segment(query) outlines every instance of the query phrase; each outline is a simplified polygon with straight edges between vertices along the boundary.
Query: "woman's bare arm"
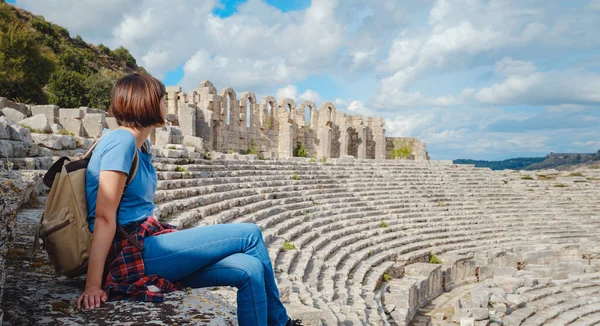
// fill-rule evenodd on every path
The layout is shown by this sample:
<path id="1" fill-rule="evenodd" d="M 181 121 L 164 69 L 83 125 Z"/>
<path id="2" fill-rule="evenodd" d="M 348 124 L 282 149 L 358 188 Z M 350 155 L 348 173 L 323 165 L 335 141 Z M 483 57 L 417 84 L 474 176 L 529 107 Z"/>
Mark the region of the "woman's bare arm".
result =
<path id="1" fill-rule="evenodd" d="M 117 210 L 124 188 L 127 176 L 125 173 L 117 171 L 100 171 L 99 182 L 94 229 L 87 273 L 86 288 L 84 292 L 78 299 L 78 308 L 82 305 L 87 309 L 91 309 L 95 307 L 99 307 L 101 302 L 107 301 L 107 295 L 101 288 L 103 272 L 106 259 L 116 232 L 116 220 Z"/>

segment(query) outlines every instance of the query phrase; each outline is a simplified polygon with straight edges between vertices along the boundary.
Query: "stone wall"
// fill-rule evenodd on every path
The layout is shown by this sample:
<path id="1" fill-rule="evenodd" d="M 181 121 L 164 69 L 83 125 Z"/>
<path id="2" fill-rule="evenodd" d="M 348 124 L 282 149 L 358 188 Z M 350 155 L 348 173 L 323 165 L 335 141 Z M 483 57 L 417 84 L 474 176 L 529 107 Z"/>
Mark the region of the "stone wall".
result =
<path id="1" fill-rule="evenodd" d="M 300 143 L 305 147 L 308 157 L 325 158 L 337 158 L 350 155 L 360 159 L 388 159 L 388 140 L 385 136 L 384 121 L 379 117 L 366 117 L 339 112 L 331 101 L 323 103 L 319 106 L 309 100 L 298 104 L 291 98 L 276 99 L 272 96 L 264 96 L 259 103 L 253 92 L 236 93 L 230 86 L 218 91 L 210 81 L 202 81 L 196 88 L 187 93 L 182 92 L 182 88 L 177 86 L 166 87 L 168 109 L 166 126 L 156 129 L 150 137 L 152 143 L 159 147 L 173 147 L 181 145 L 189 150 L 202 153 L 213 151 L 224 153 L 239 153 L 256 152 L 264 158 L 286 158 L 294 156 L 294 150 Z M 0 107 L 3 116 L 19 124 L 23 124 L 36 133 L 58 133 L 77 137 L 98 138 L 104 128 L 114 129 L 118 127 L 116 120 L 103 111 L 86 107 L 74 108 L 60 108 L 54 105 L 25 105 L 0 98 Z M 424 143 L 415 139 L 415 153 L 412 159 L 427 159 Z M 49 136 L 36 136 L 35 142 L 48 141 Z"/>
<path id="2" fill-rule="evenodd" d="M 4 313 L 2 309 L 2 302 L 4 285 L 6 277 L 6 271 L 7 255 L 10 243 L 13 237 L 13 230 L 19 207 L 30 199 L 34 189 L 34 181 L 30 178 L 21 176 L 20 173 L 0 169 L 0 324 L 3 319 Z"/>
<path id="3" fill-rule="evenodd" d="M 396 159 L 425 160 L 429 160 L 429 156 L 426 150 L 426 145 L 427 144 L 416 138 L 400 137 L 386 137 L 386 142 L 385 159 L 392 159 L 394 150 L 398 154 L 400 154 L 400 158 L 396 155 Z M 408 156 L 404 156 L 405 153 Z"/>

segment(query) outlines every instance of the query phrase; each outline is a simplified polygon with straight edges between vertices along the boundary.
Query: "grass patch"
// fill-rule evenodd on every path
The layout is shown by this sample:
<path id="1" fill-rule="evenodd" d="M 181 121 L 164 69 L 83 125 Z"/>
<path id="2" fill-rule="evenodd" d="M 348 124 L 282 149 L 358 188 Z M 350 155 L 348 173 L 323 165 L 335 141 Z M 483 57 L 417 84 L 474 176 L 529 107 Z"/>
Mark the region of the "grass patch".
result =
<path id="1" fill-rule="evenodd" d="M 291 250 L 296 250 L 296 249 L 295 245 L 288 241 L 285 241 L 282 246 L 282 249 L 286 251 Z"/>
<path id="2" fill-rule="evenodd" d="M 561 183 L 558 183 L 554 185 L 554 187 L 563 188 L 567 187 L 567 186 Z"/>
<path id="3" fill-rule="evenodd" d="M 373 254 L 373 250 L 371 250 L 368 252 L 368 256 L 371 256 Z"/>
<path id="4" fill-rule="evenodd" d="M 315 163 L 316 162 L 316 158 L 311 158 L 309 161 L 309 163 Z"/>
<path id="5" fill-rule="evenodd" d="M 552 180 L 556 179 L 556 175 L 537 175 L 537 178 L 541 180 Z"/>
<path id="6" fill-rule="evenodd" d="M 567 176 L 572 177 L 584 177 L 584 175 L 580 172 L 574 172 L 572 173 L 571 173 Z"/>
<path id="7" fill-rule="evenodd" d="M 599 181 L 600 179 L 600 178 L 594 177 L 587 177 L 586 180 L 591 181 Z"/>
<path id="8" fill-rule="evenodd" d="M 392 280 L 392 276 L 388 273 L 386 272 L 385 271 L 383 275 L 383 280 L 386 282 L 390 282 L 388 281 Z"/>
<path id="9" fill-rule="evenodd" d="M 521 179 L 524 180 L 534 180 L 534 178 L 528 175 L 524 176 L 522 176 Z"/>
<path id="10" fill-rule="evenodd" d="M 447 205 L 447 204 L 441 201 L 438 201 L 438 207 L 443 207 Z"/>
<path id="11" fill-rule="evenodd" d="M 23 124 L 20 124 L 18 125 L 24 128 L 29 130 L 30 132 L 35 133 L 46 134 L 50 134 L 53 132 L 46 132 L 42 130 L 34 128 L 31 127 Z"/>
<path id="12" fill-rule="evenodd" d="M 323 157 L 320 161 L 320 162 L 325 163 L 327 162 L 327 158 L 325 157 Z"/>
<path id="13" fill-rule="evenodd" d="M 188 172 L 188 171 L 185 167 L 179 166 L 177 166 L 176 169 L 176 171 L 181 172 Z"/>
<path id="14" fill-rule="evenodd" d="M 168 146 L 167 149 L 174 150 L 177 148 L 174 146 Z"/>
<path id="15" fill-rule="evenodd" d="M 387 222 L 383 221 L 381 221 L 380 226 L 381 228 L 385 228 L 389 226 Z"/>
<path id="16" fill-rule="evenodd" d="M 429 255 L 429 263 L 432 264 L 442 264 L 441 258 L 440 260 L 435 254 L 431 253 Z"/>
<path id="17" fill-rule="evenodd" d="M 301 177 L 296 173 L 294 173 L 292 177 L 293 180 L 301 180 Z"/>
<path id="18" fill-rule="evenodd" d="M 62 129 L 58 131 L 58 134 L 62 135 L 75 136 L 75 134 L 64 129 Z"/>

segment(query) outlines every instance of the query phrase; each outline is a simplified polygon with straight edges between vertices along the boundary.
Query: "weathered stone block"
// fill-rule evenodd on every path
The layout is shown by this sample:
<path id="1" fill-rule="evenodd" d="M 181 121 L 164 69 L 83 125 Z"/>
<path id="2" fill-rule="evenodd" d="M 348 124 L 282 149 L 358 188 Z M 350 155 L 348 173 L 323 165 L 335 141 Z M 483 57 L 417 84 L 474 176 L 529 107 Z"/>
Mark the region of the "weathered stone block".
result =
<path id="1" fill-rule="evenodd" d="M 115 117 L 107 117 L 106 116 L 105 121 L 107 125 L 108 129 L 112 130 L 120 128 Z"/>
<path id="2" fill-rule="evenodd" d="M 85 136 L 85 131 L 83 127 L 82 119 L 84 115 L 84 111 L 79 109 L 59 109 L 59 115 L 60 123 L 64 129 L 72 133 L 77 136 Z"/>
<path id="3" fill-rule="evenodd" d="M 197 111 L 194 107 L 184 104 L 179 108 L 179 125 L 181 132 L 183 136 L 196 136 L 196 125 Z"/>
<path id="4" fill-rule="evenodd" d="M 72 108 L 63 108 L 59 109 L 59 118 L 61 122 L 66 119 L 83 119 L 85 115 L 85 114 L 84 110 Z"/>
<path id="5" fill-rule="evenodd" d="M 21 103 L 17 103 L 9 100 L 6 100 L 4 104 L 5 109 L 6 108 L 11 108 L 20 112 L 26 116 L 27 117 L 31 116 L 31 112 L 30 107 L 26 105 Z"/>
<path id="6" fill-rule="evenodd" d="M 35 105 L 31 107 L 31 112 L 32 116 L 38 115 L 39 114 L 43 114 L 47 116 L 50 121 L 50 123 L 59 123 L 59 107 L 55 105 Z"/>
<path id="7" fill-rule="evenodd" d="M 2 109 L 4 116 L 14 122 L 18 122 L 26 118 L 27 118 L 27 116 L 21 112 L 12 108 L 8 107 L 6 107 Z"/>
<path id="8" fill-rule="evenodd" d="M 52 120 L 50 120 L 46 115 L 42 114 L 38 114 L 31 117 L 25 119 L 19 122 L 20 125 L 26 126 L 40 132 L 45 133 L 52 133 L 52 129 L 50 124 Z"/>
<path id="9" fill-rule="evenodd" d="M 193 136 L 184 136 L 183 138 L 182 145 L 186 146 L 190 146 L 201 151 L 202 150 L 204 149 L 204 142 L 202 138 Z"/>
<path id="10" fill-rule="evenodd" d="M 10 140 L 0 140 L 0 155 L 3 157 L 11 157 L 15 158 L 30 157 L 38 155 L 38 149 L 35 144 L 26 142 Z"/>
<path id="11" fill-rule="evenodd" d="M 77 147 L 75 139 L 71 136 L 65 135 L 43 134 L 35 134 L 35 133 L 31 135 L 33 140 L 37 145 L 56 150 L 74 149 Z"/>
<path id="12" fill-rule="evenodd" d="M 0 117 L 0 123 L 4 123 L 4 124 L 8 125 L 10 134 L 9 139 L 11 140 L 22 141 L 31 143 L 32 142 L 30 134 L 31 134 L 29 130 L 26 128 L 22 127 L 10 120 L 5 117 Z"/>
<path id="13" fill-rule="evenodd" d="M 0 139 L 10 139 L 11 133 L 11 129 L 8 124 L 4 122 L 0 122 Z"/>
<path id="14" fill-rule="evenodd" d="M 101 136 L 104 128 L 105 122 L 105 113 L 104 112 L 100 113 L 87 113 L 83 121 L 83 126 L 88 137 L 96 138 Z"/>

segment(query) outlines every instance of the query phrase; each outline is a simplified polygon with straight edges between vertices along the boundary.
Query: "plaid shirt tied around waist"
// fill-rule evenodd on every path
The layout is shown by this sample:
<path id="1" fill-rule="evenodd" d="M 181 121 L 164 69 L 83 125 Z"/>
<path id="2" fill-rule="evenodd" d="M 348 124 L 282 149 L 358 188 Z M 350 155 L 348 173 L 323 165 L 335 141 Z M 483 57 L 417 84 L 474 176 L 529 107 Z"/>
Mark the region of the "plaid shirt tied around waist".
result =
<path id="1" fill-rule="evenodd" d="M 145 269 L 142 252 L 135 246 L 121 233 L 117 232 L 110 249 L 107 259 L 107 264 L 105 270 L 105 281 L 103 287 L 104 291 L 108 294 L 110 301 L 127 299 L 133 301 L 160 302 L 164 302 L 164 293 L 180 290 L 184 287 L 177 283 L 172 283 L 167 280 L 156 275 L 145 275 Z M 134 233 L 131 235 L 138 243 L 143 245 L 144 238 L 177 231 L 175 227 L 170 225 L 161 223 L 152 217 L 148 217 L 143 223 L 136 225 Z M 154 286 L 161 291 L 154 292 L 149 289 L 148 286 Z"/>

